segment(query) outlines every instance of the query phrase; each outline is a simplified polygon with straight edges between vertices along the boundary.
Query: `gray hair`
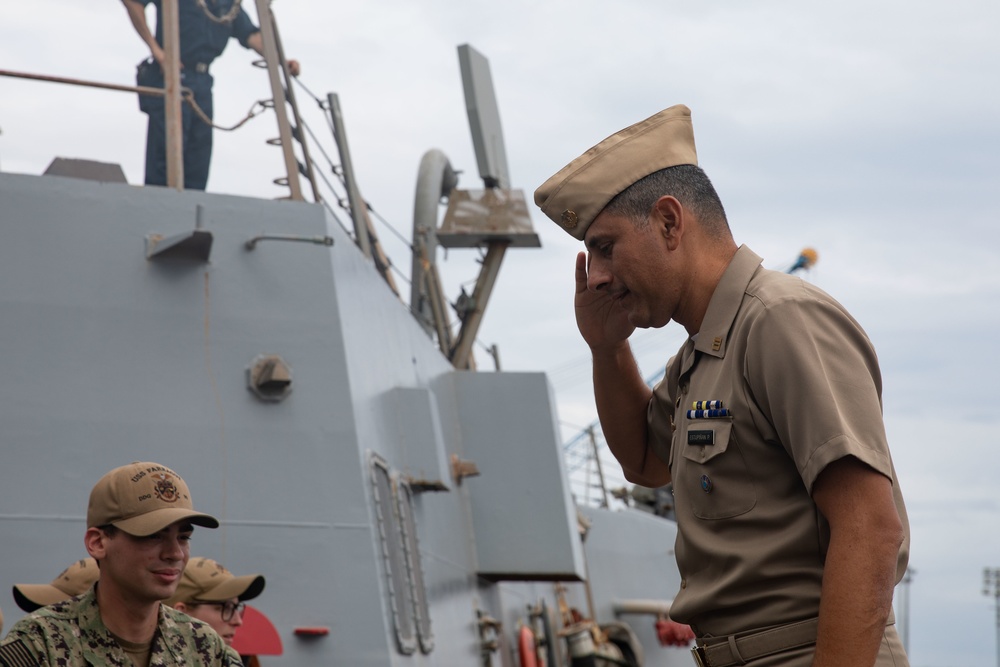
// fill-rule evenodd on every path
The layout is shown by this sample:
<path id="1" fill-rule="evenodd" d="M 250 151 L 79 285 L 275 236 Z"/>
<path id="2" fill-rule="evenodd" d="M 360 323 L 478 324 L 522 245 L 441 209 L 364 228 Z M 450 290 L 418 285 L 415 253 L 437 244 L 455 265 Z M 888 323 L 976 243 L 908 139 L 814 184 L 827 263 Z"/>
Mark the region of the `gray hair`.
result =
<path id="1" fill-rule="evenodd" d="M 713 237 L 719 238 L 731 235 L 723 205 L 713 185 L 703 170 L 695 165 L 679 165 L 662 169 L 640 179 L 614 197 L 607 205 L 604 211 L 632 218 L 638 226 L 645 225 L 656 201 L 664 195 L 673 196 L 686 208 L 694 213 L 702 227 Z"/>

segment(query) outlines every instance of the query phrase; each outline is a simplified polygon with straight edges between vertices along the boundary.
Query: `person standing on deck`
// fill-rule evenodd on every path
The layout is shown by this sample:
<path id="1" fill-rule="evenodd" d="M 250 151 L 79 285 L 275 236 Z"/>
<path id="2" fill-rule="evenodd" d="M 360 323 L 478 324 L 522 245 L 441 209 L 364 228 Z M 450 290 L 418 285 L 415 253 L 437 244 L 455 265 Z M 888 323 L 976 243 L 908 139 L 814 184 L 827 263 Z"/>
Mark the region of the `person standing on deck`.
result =
<path id="1" fill-rule="evenodd" d="M 235 38 L 244 46 L 264 55 L 262 34 L 239 4 L 241 0 L 177 0 L 178 10 L 181 74 L 181 86 L 191 89 L 195 101 L 209 118 L 213 118 L 212 76 L 209 71 L 211 64 L 224 50 L 230 38 Z M 188 104 L 182 104 L 183 157 L 185 189 L 204 190 L 207 184 L 212 150 L 213 128 L 198 117 Z M 134 28 L 149 49 L 156 68 L 153 87 L 164 87 L 162 68 L 164 64 L 162 0 L 122 0 Z M 142 96 L 141 106 L 148 116 L 145 170 L 145 184 L 150 185 L 166 185 L 167 180 L 164 100 L 160 97 Z M 145 7 L 152 3 L 157 11 L 155 37 L 147 22 Z M 288 60 L 288 70 L 294 76 L 299 75 L 300 67 L 296 60 Z"/>
<path id="2" fill-rule="evenodd" d="M 893 586 L 904 575 L 909 553 L 909 527 L 883 424 L 880 371 L 875 351 L 860 325 L 832 297 L 800 278 L 762 268 L 760 257 L 734 241 L 720 198 L 697 162 L 690 110 L 679 104 L 612 135 L 570 163 L 536 190 L 535 202 L 549 218 L 587 246 L 575 261 L 577 325 L 592 354 L 595 398 L 605 438 L 630 482 L 653 488 L 672 482 L 678 531 L 675 551 L 681 582 L 669 616 L 692 627 L 698 640 L 694 655 L 697 665 L 771 667 L 904 667 L 909 664 L 892 619 Z M 636 328 L 662 327 L 672 320 L 684 326 L 690 337 L 667 365 L 664 379 L 651 391 L 641 376 L 627 340 Z"/>

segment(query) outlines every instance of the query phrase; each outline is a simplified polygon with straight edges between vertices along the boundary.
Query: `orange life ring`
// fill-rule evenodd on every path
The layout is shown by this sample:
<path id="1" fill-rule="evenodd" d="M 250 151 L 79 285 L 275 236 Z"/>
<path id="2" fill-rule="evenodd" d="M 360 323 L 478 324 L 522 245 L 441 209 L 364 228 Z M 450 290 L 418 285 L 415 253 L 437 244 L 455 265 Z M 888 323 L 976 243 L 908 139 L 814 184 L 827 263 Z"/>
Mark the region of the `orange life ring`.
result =
<path id="1" fill-rule="evenodd" d="M 538 667 L 538 663 L 536 653 L 536 649 L 534 633 L 529 627 L 522 625 L 519 632 L 519 638 L 518 643 L 520 659 L 520 667 Z"/>

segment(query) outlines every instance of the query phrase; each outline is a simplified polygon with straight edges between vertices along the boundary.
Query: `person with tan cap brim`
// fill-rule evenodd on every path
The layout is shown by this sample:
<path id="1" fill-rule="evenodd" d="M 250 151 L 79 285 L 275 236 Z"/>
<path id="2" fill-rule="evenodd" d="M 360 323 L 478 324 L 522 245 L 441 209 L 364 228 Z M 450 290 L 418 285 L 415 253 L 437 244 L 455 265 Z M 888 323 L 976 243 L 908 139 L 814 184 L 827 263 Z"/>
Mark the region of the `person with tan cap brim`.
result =
<path id="1" fill-rule="evenodd" d="M 0 645 L 0 666 L 109 664 L 142 666 L 183 664 L 240 667 L 240 657 L 209 627 L 161 603 L 174 594 L 189 558 L 189 542 L 195 525 L 214 529 L 220 524 L 213 516 L 194 511 L 188 486 L 175 471 L 156 463 L 137 462 L 111 470 L 91 489 L 84 545 L 101 570 L 96 585 L 80 596 L 35 611 L 17 622 Z"/>
<path id="2" fill-rule="evenodd" d="M 76 561 L 64 570 L 49 584 L 17 584 L 13 586 L 13 596 L 18 606 L 26 612 L 31 613 L 42 607 L 64 601 L 87 592 L 98 579 L 100 572 L 95 559 L 89 557 Z"/>
<path id="3" fill-rule="evenodd" d="M 612 135 L 571 162 L 536 190 L 535 202 L 547 216 L 587 247 L 575 260 L 577 326 L 592 352 L 595 399 L 605 437 L 630 482 L 653 488 L 673 482 L 677 531 L 675 555 L 682 582 L 669 612 L 673 620 L 691 625 L 697 638 L 696 665 L 774 667 L 878 667 L 909 665 L 891 615 L 893 588 L 905 571 L 909 549 L 909 526 L 886 438 L 881 409 L 881 376 L 875 351 L 860 325 L 832 297 L 800 278 L 761 268 L 761 257 L 734 241 L 722 203 L 698 162 L 689 108 L 678 104 Z M 628 341 L 635 328 L 662 327 L 672 320 L 686 328 L 689 338 L 667 365 L 664 379 L 652 390 L 643 382 Z"/>
<path id="4" fill-rule="evenodd" d="M 231 646 L 237 629 L 242 625 L 242 614 L 247 600 L 253 599 L 260 595 L 265 585 L 265 578 L 260 574 L 236 576 L 216 561 L 206 558 L 195 558 L 188 562 L 174 596 L 167 600 L 166 604 L 188 615 L 209 625 Z"/>

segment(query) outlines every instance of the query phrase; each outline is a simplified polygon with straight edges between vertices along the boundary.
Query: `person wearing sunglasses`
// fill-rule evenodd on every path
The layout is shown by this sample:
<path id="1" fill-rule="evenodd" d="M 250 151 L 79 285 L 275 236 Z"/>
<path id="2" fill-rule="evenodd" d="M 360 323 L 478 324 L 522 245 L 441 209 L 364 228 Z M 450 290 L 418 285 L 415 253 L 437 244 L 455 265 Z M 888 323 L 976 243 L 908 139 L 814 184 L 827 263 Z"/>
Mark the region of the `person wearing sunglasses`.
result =
<path id="1" fill-rule="evenodd" d="M 219 563 L 211 559 L 200 557 L 191 559 L 185 568 L 174 596 L 167 600 L 166 604 L 212 627 L 228 645 L 232 645 L 237 628 L 242 625 L 245 602 L 260 595 L 265 585 L 264 576 L 257 574 L 236 576 Z"/>

